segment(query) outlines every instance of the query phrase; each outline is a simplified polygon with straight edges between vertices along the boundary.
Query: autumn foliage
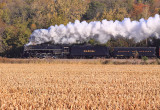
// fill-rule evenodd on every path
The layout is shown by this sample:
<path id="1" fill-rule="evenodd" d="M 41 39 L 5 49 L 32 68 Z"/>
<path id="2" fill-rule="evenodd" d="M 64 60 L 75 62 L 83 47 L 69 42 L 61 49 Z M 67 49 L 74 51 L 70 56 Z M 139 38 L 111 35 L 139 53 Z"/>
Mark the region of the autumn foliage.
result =
<path id="1" fill-rule="evenodd" d="M 133 11 L 131 12 L 132 14 L 131 15 L 132 17 L 137 19 L 141 18 L 143 14 L 145 9 L 148 8 L 149 8 L 149 6 L 142 3 L 137 3 L 139 4 L 134 4 L 133 7 Z"/>
<path id="2" fill-rule="evenodd" d="M 111 20 L 122 20 L 126 17 L 130 17 L 133 20 L 139 20 L 140 18 L 144 18 L 146 19 L 151 16 L 154 16 L 157 12 L 159 15 L 160 11 L 160 0 L 44 0 L 8 0 L 1 0 L 0 3 L 0 53 L 5 51 L 4 55 L 9 55 L 9 53 L 5 53 L 11 51 L 9 50 L 14 50 L 21 47 L 28 42 L 28 38 L 29 38 L 31 33 L 36 29 L 48 28 L 49 26 L 54 25 L 66 24 L 69 22 L 75 22 L 73 21 L 78 20 L 82 21 L 85 20 L 88 22 L 96 20 L 100 20 L 100 21 L 104 19 Z M 13 53 L 10 53 L 11 57 Z"/>

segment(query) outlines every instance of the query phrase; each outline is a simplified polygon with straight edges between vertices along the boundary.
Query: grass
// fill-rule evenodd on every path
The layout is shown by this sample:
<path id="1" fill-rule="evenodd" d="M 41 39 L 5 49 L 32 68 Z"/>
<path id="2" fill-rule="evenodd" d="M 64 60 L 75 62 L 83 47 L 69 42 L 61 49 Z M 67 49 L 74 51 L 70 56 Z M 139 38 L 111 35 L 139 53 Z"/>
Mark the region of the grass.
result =
<path id="1" fill-rule="evenodd" d="M 0 57 L 0 63 L 15 64 L 103 64 L 107 65 L 105 64 L 114 65 L 112 64 L 117 65 L 126 65 L 124 64 L 131 65 L 158 65 L 160 64 L 160 60 L 158 58 L 156 59 L 148 59 L 145 61 L 142 59 L 38 59 L 34 58 L 30 59 L 20 59 L 10 58 L 6 58 Z"/>
<path id="2" fill-rule="evenodd" d="M 0 66 L 0 109 L 4 110 L 7 109 L 15 109 L 20 110 L 27 109 L 44 109 L 53 110 L 60 109 L 83 110 L 98 109 L 102 110 L 109 109 L 123 109 L 130 110 L 137 109 L 141 110 L 146 109 L 160 109 L 160 65 L 109 65 L 95 64 L 97 65 L 89 64 L 34 64 L 15 64 L 1 63 Z"/>

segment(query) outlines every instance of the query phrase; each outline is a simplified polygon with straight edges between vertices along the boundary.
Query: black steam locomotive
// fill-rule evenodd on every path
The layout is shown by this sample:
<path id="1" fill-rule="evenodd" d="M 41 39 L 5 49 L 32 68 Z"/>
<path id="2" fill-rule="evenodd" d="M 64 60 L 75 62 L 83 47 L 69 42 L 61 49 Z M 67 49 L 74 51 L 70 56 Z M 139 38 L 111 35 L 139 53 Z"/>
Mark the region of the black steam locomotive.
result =
<path id="1" fill-rule="evenodd" d="M 26 46 L 24 48 L 24 57 L 31 57 L 44 58 L 48 57 L 53 58 L 111 58 L 109 57 L 118 58 L 128 58 L 135 57 L 140 58 L 144 56 L 151 58 L 156 57 L 156 56 L 159 57 L 159 55 L 156 55 L 156 47 L 116 47 L 111 49 L 111 48 L 105 46 L 95 45 L 62 45 L 44 44 L 40 44 L 36 45 L 32 45 Z"/>

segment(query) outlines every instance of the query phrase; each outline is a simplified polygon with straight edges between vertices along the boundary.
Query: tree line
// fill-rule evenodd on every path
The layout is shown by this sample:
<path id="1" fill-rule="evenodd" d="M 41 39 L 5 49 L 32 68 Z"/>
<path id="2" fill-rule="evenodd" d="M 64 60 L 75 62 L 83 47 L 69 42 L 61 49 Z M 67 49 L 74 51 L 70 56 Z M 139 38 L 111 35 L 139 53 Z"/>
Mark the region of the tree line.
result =
<path id="1" fill-rule="evenodd" d="M 76 19 L 81 21 L 86 20 L 87 22 L 94 21 L 100 21 L 104 19 L 111 20 L 122 20 L 126 17 L 132 18 L 130 20 L 138 20 L 142 18 L 148 19 L 147 18 L 156 14 L 160 14 L 160 0 L 1 0 L 0 3 L 0 51 L 1 55 L 8 57 L 19 57 L 22 52 L 24 44 L 27 43 L 31 33 L 36 29 L 47 28 L 52 25 L 58 25 L 62 24 L 66 25 L 69 22 L 74 22 Z M 157 39 L 153 37 L 148 39 L 147 41 L 145 40 L 138 43 L 135 43 L 134 39 L 129 39 L 125 38 L 121 37 L 115 38 L 111 38 L 105 45 L 110 47 L 119 46 L 127 46 L 125 47 L 134 46 L 159 46 Z M 92 44 L 98 43 L 92 39 L 88 42 Z"/>

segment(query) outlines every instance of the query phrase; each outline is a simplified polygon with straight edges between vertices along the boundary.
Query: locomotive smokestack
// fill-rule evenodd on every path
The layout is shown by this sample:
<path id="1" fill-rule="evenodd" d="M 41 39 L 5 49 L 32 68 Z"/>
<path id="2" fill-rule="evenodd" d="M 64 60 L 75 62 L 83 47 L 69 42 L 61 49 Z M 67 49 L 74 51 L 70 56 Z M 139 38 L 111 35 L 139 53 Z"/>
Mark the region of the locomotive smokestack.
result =
<path id="1" fill-rule="evenodd" d="M 49 27 L 48 29 L 38 29 L 33 32 L 30 37 L 28 45 L 30 45 L 34 43 L 39 44 L 47 42 L 52 42 L 61 44 L 65 43 L 66 44 L 72 43 L 76 43 L 77 41 L 82 42 L 86 41 L 92 38 L 102 43 L 103 43 L 107 42 L 110 38 L 111 36 L 115 37 L 120 36 L 128 38 L 133 38 L 137 41 L 140 41 L 152 36 L 160 37 L 160 17 L 158 14 L 153 17 L 148 18 L 148 20 L 143 19 L 143 18 L 138 21 L 131 21 L 130 18 L 126 18 L 122 21 L 112 21 L 102 20 L 102 22 L 98 21 L 95 21 L 88 23 L 85 21 L 81 22 L 77 20 L 76 19 L 75 23 L 69 23 L 65 26 L 62 24 L 58 26 L 57 25 Z"/>

